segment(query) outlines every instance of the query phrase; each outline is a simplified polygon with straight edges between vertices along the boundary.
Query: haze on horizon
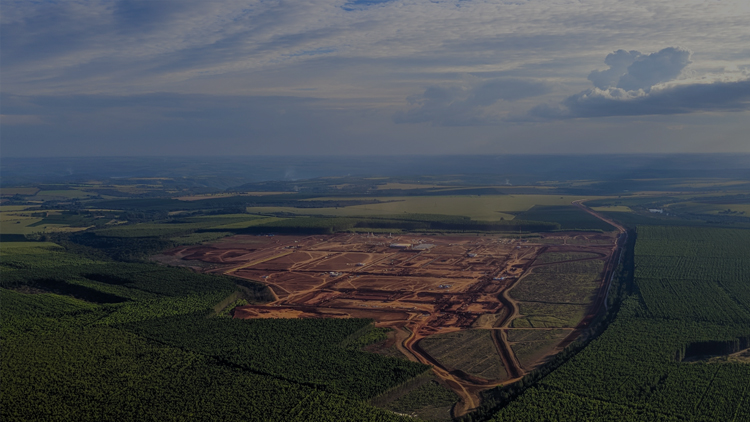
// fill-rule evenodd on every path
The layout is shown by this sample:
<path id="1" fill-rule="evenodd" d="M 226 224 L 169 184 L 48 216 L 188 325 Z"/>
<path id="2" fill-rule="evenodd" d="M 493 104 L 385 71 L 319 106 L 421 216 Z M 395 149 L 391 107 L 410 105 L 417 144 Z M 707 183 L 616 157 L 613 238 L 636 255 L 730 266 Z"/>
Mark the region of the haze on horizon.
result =
<path id="1" fill-rule="evenodd" d="M 362 0 L 267 1 L 229 0 L 76 0 L 54 1 L 0 0 L 0 43 L 2 155 L 6 157 L 65 156 L 459 154 L 540 153 L 661 153 L 750 152 L 750 3 L 745 0 L 514 0 L 510 1 Z"/>

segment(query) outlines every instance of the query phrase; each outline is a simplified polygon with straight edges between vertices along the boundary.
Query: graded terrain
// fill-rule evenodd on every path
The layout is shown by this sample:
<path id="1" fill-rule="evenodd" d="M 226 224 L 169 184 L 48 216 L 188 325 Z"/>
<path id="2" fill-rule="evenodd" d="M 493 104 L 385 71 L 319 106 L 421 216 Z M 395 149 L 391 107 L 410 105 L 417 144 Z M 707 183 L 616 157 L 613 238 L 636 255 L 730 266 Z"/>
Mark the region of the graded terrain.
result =
<path id="1" fill-rule="evenodd" d="M 461 414 L 479 405 L 479 392 L 492 386 L 517 380 L 576 338 L 601 308 L 606 293 L 607 275 L 618 257 L 618 232 L 600 233 L 563 232 L 523 238 L 494 235 L 439 235 L 417 234 L 394 236 L 368 233 L 302 236 L 238 235 L 207 244 L 175 248 L 155 258 L 165 263 L 186 265 L 205 272 L 230 275 L 267 284 L 276 298 L 269 304 L 240 306 L 234 309 L 234 318 L 301 318 L 334 317 L 372 318 L 378 326 L 393 328 L 392 344 L 409 359 L 432 365 L 436 374 L 463 399 L 455 414 Z"/>

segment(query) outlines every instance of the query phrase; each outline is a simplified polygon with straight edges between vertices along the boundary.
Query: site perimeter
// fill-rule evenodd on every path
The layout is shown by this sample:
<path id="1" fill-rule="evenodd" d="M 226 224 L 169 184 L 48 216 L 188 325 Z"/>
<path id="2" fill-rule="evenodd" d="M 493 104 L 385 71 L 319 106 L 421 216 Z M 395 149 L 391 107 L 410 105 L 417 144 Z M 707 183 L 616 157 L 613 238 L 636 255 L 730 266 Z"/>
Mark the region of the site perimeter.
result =
<path id="1" fill-rule="evenodd" d="M 436 375 L 462 398 L 454 409 L 454 415 L 462 415 L 480 404 L 480 391 L 516 381 L 575 340 L 604 307 L 611 274 L 617 264 L 623 232 L 608 233 L 544 233 L 537 237 L 517 238 L 492 234 L 450 235 L 413 234 L 396 236 L 377 234 L 343 234 L 306 236 L 238 235 L 209 244 L 177 248 L 162 255 L 159 261 L 191 266 L 200 271 L 230 275 L 267 284 L 276 298 L 271 304 L 238 306 L 234 312 L 234 318 L 372 318 L 377 326 L 393 328 L 385 347 L 395 348 L 409 359 L 431 365 Z M 572 309 L 567 323 L 553 314 L 562 308 Z M 542 312 L 541 324 L 534 324 L 534 317 L 523 313 Z M 512 289 L 523 284 L 524 293 L 514 297 Z M 579 275 L 581 264 L 595 271 Z M 482 361 L 470 356 L 479 350 Z M 534 297 L 535 289 L 540 289 L 539 297 Z"/>

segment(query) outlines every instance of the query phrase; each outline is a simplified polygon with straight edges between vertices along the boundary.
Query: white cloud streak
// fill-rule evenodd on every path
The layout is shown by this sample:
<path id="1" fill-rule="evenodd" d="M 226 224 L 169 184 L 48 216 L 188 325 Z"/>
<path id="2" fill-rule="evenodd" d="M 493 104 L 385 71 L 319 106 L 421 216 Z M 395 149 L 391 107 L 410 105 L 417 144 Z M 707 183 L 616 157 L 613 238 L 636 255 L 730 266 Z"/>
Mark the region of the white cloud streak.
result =
<path id="1" fill-rule="evenodd" d="M 713 52 L 718 44 L 728 53 L 746 50 L 748 14 L 736 13 L 746 5 L 745 0 L 726 0 L 707 7 L 686 7 L 684 1 L 555 0 L 499 1 L 480 0 L 467 2 L 423 0 L 394 1 L 347 11 L 343 0 L 283 1 L 122 0 L 118 1 L 69 0 L 53 3 L 4 0 L 2 5 L 4 90 L 19 93 L 90 92 L 101 93 L 149 92 L 168 84 L 296 66 L 308 61 L 329 58 L 354 62 L 388 60 L 393 71 L 414 73 L 459 64 L 471 68 L 495 64 L 499 67 L 521 69 L 529 63 L 549 62 L 564 57 L 578 57 L 583 64 L 596 51 L 606 51 L 613 43 L 651 49 L 658 45 L 682 43 L 697 52 Z M 559 69 L 561 76 L 573 78 L 575 68 Z"/>

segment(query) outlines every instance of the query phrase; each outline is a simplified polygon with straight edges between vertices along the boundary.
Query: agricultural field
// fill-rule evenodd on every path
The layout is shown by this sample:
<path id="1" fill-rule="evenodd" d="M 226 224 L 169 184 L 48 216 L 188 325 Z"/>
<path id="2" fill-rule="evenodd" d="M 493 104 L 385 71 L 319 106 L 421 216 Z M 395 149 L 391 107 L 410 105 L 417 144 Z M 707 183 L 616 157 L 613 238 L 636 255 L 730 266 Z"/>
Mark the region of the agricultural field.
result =
<path id="1" fill-rule="evenodd" d="M 749 420 L 750 367 L 741 357 L 747 354 L 750 346 L 750 266 L 750 230 L 699 227 L 640 226 L 635 249 L 635 293 L 625 299 L 617 317 L 607 330 L 573 358 L 536 384 L 494 417 L 495 421 L 525 421 L 566 419 L 608 421 L 619 415 L 618 420 L 643 420 L 740 421 Z"/>
<path id="2" fill-rule="evenodd" d="M 707 199 L 703 202 L 684 202 L 669 204 L 666 209 L 674 213 L 683 213 L 733 216 L 750 218 L 750 203 L 734 203 L 730 200 L 726 202 Z"/>
<path id="3" fill-rule="evenodd" d="M 554 221 L 560 224 L 562 230 L 596 230 L 609 231 L 614 229 L 611 225 L 583 211 L 579 208 L 572 205 L 567 204 L 565 205 L 535 205 L 529 209 L 516 215 L 516 218 L 532 221 Z"/>
<path id="4" fill-rule="evenodd" d="M 17 187 L 9 188 L 5 187 L 0 190 L 0 196 L 13 196 L 17 195 L 26 196 L 35 195 L 40 189 L 36 187 Z"/>
<path id="5" fill-rule="evenodd" d="M 48 210 L 42 209 L 38 206 L 27 206 L 3 206 L 0 210 L 0 233 L 9 234 L 29 235 L 60 232 L 75 232 L 97 227 L 102 227 L 111 222 L 113 216 L 106 212 L 86 212 L 63 210 Z"/>
<path id="6" fill-rule="evenodd" d="M 24 235 L 43 230 L 30 226 L 41 221 L 42 217 L 33 217 L 30 213 L 14 211 L 2 211 L 0 214 L 0 233 L 5 234 L 20 234 Z"/>
<path id="7" fill-rule="evenodd" d="M 626 206 L 622 205 L 615 205 L 611 206 L 598 206 L 591 207 L 592 210 L 602 212 L 600 211 L 609 212 L 632 212 L 634 211 L 630 208 Z"/>
<path id="8" fill-rule="evenodd" d="M 254 207 L 248 208 L 248 212 L 255 213 L 276 213 L 280 212 L 298 214 L 313 214 L 345 217 L 354 216 L 376 216 L 406 214 L 439 214 L 469 217 L 476 220 L 493 221 L 515 219 L 515 213 L 526 211 L 537 205 L 570 205 L 572 201 L 583 199 L 585 197 L 531 194 L 533 195 L 488 195 L 442 196 L 388 197 L 380 197 L 368 198 L 384 202 L 380 203 L 350 206 L 341 208 L 302 208 L 280 207 Z M 324 197 L 316 199 L 332 201 L 340 198 Z"/>

